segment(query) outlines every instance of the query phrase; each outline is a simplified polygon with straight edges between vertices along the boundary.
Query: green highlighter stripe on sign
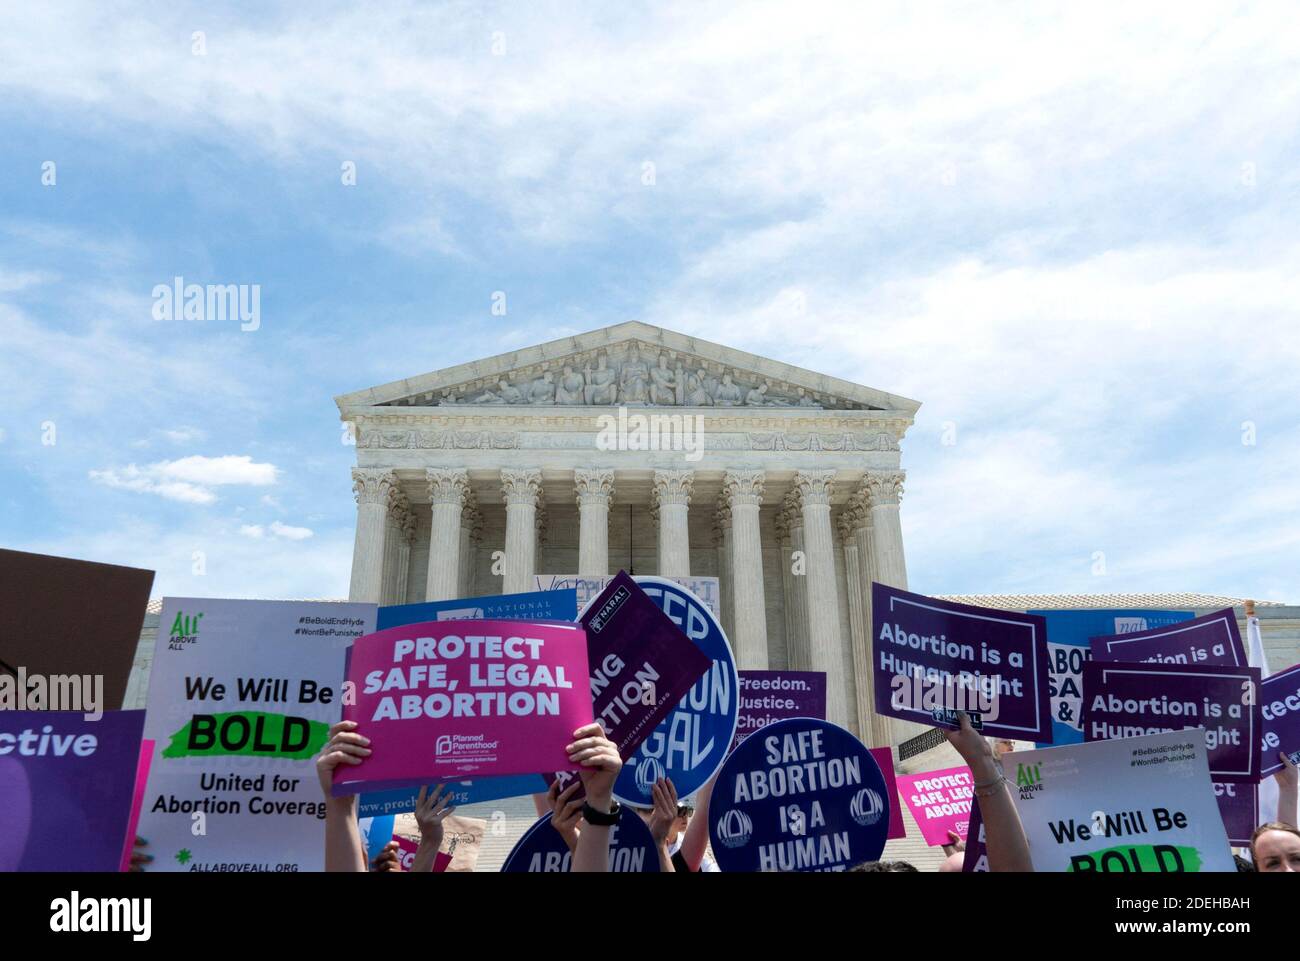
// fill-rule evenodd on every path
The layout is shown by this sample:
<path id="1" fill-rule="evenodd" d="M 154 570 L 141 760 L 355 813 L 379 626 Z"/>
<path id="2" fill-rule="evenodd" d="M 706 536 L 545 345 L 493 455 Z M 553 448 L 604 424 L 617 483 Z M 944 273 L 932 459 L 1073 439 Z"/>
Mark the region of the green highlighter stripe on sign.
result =
<path id="1" fill-rule="evenodd" d="M 240 711 L 214 714 L 196 714 L 180 729 L 171 735 L 170 743 L 161 756 L 170 759 L 183 757 L 239 755 L 304 759 L 314 756 L 328 740 L 329 726 L 325 723 L 277 713 L 256 711 Z"/>
<path id="2" fill-rule="evenodd" d="M 1069 872 L 1139 873 L 1177 873 L 1202 871 L 1202 860 L 1199 850 L 1193 847 L 1155 844 L 1117 846 L 1071 857 Z"/>

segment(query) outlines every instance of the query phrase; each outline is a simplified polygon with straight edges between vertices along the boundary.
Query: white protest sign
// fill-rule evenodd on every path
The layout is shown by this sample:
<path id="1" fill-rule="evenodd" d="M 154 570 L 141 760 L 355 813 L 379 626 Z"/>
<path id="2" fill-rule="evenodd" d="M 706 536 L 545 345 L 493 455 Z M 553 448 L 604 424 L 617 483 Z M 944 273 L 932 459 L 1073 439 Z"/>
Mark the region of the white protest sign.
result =
<path id="1" fill-rule="evenodd" d="M 371 604 L 183 598 L 164 598 L 146 706 L 145 737 L 156 741 L 138 829 L 155 858 L 148 869 L 180 871 L 322 871 L 324 799 L 313 763 L 341 709 L 345 651 L 357 636 L 375 631 L 376 606 Z"/>
<path id="2" fill-rule="evenodd" d="M 1001 758 L 1028 840 L 1036 872 L 1097 871 L 1142 873 L 1236 871 L 1212 784 L 1204 740 L 1198 729 L 1008 753 Z"/>

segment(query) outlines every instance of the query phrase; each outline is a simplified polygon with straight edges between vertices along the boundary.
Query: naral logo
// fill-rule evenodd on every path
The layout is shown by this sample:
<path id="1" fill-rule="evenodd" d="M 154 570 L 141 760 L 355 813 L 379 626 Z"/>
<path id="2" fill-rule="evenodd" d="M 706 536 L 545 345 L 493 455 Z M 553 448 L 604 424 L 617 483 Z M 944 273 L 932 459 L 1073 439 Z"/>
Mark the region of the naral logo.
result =
<path id="1" fill-rule="evenodd" d="M 1041 791 L 1043 789 L 1041 772 L 1039 764 L 1028 764 L 1020 763 L 1017 770 L 1016 781 L 1022 799 L 1028 798 L 1032 793 Z"/>
<path id="2" fill-rule="evenodd" d="M 451 754 L 453 749 L 452 744 L 452 738 L 448 735 L 442 735 L 437 738 L 435 746 L 435 756 L 442 756 L 446 754 Z"/>
<path id="3" fill-rule="evenodd" d="M 101 933 L 130 933 L 135 941 L 148 941 L 151 936 L 151 898 L 81 898 L 78 891 L 73 890 L 69 898 L 54 899 L 51 903 L 50 931 L 58 933 L 96 932 Z"/>
<path id="4" fill-rule="evenodd" d="M 191 616 L 179 610 L 170 631 L 168 646 L 172 650 L 181 650 L 186 645 L 193 645 L 197 643 L 199 630 L 199 622 L 204 615 L 201 612 Z"/>
<path id="5" fill-rule="evenodd" d="M 736 809 L 731 809 L 726 812 L 716 825 L 717 834 L 723 845 L 729 848 L 736 848 L 747 844 L 752 836 L 753 826 L 749 816 Z"/>
<path id="6" fill-rule="evenodd" d="M 864 788 L 857 792 L 850 805 L 850 813 L 855 822 L 863 826 L 870 826 L 879 821 L 885 810 L 885 804 L 881 797 L 874 789 Z"/>
<path id="7" fill-rule="evenodd" d="M 665 772 L 661 763 L 656 758 L 648 757 L 636 767 L 636 783 L 639 789 L 646 793 L 650 793 L 657 780 L 665 776 Z"/>

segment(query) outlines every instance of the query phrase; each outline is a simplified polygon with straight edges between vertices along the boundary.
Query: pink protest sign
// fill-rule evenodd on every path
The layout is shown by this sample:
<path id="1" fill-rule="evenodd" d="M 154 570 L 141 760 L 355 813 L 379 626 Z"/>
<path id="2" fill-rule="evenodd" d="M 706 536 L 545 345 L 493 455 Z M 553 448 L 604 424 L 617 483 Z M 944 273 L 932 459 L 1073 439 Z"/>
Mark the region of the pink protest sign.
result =
<path id="1" fill-rule="evenodd" d="M 404 872 L 410 872 L 413 868 L 416 855 L 419 849 L 420 843 L 404 836 L 394 835 L 399 847 L 399 861 Z M 446 871 L 452 860 L 451 855 L 440 850 L 435 855 L 435 860 L 431 870 L 435 873 L 442 873 Z"/>
<path id="2" fill-rule="evenodd" d="M 906 838 L 906 827 L 903 819 L 901 807 L 898 801 L 899 796 L 893 760 L 892 748 L 888 747 L 868 749 L 880 768 L 890 796 L 890 824 L 887 840 Z"/>
<path id="3" fill-rule="evenodd" d="M 122 872 L 130 871 L 131 857 L 134 851 L 137 830 L 144 799 L 149 772 L 151 765 L 155 742 L 151 739 L 143 739 L 141 743 L 132 803 L 119 868 Z"/>
<path id="4" fill-rule="evenodd" d="M 937 846 L 950 843 L 949 830 L 955 831 L 963 840 L 967 837 L 973 801 L 973 780 L 969 767 L 962 766 L 954 768 L 898 777 L 899 793 L 911 812 L 928 844 Z"/>
<path id="5" fill-rule="evenodd" d="M 347 678 L 356 695 L 345 699 L 343 719 L 357 721 L 359 733 L 370 739 L 371 755 L 358 765 L 337 767 L 332 792 L 337 796 L 439 781 L 573 769 L 564 750 L 576 728 L 593 722 L 585 633 L 578 625 L 502 620 L 430 622 L 399 626 L 358 638 L 349 652 Z"/>

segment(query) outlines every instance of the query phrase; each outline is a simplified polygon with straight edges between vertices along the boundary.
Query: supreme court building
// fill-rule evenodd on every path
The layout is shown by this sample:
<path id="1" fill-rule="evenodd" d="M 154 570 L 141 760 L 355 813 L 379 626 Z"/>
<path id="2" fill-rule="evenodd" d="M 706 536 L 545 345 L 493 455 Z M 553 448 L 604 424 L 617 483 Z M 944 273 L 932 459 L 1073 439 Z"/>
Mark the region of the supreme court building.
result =
<path id="1" fill-rule="evenodd" d="M 721 619 L 740 668 L 825 671 L 828 717 L 875 747 L 897 742 L 902 728 L 872 710 L 870 582 L 907 586 L 899 513 L 903 482 L 899 445 L 920 404 L 916 401 L 639 322 L 629 322 L 336 397 L 342 420 L 353 425 L 358 459 L 352 475 L 358 513 L 349 599 L 394 604 L 535 590 L 534 574 L 603 575 L 618 572 L 719 578 Z"/>

